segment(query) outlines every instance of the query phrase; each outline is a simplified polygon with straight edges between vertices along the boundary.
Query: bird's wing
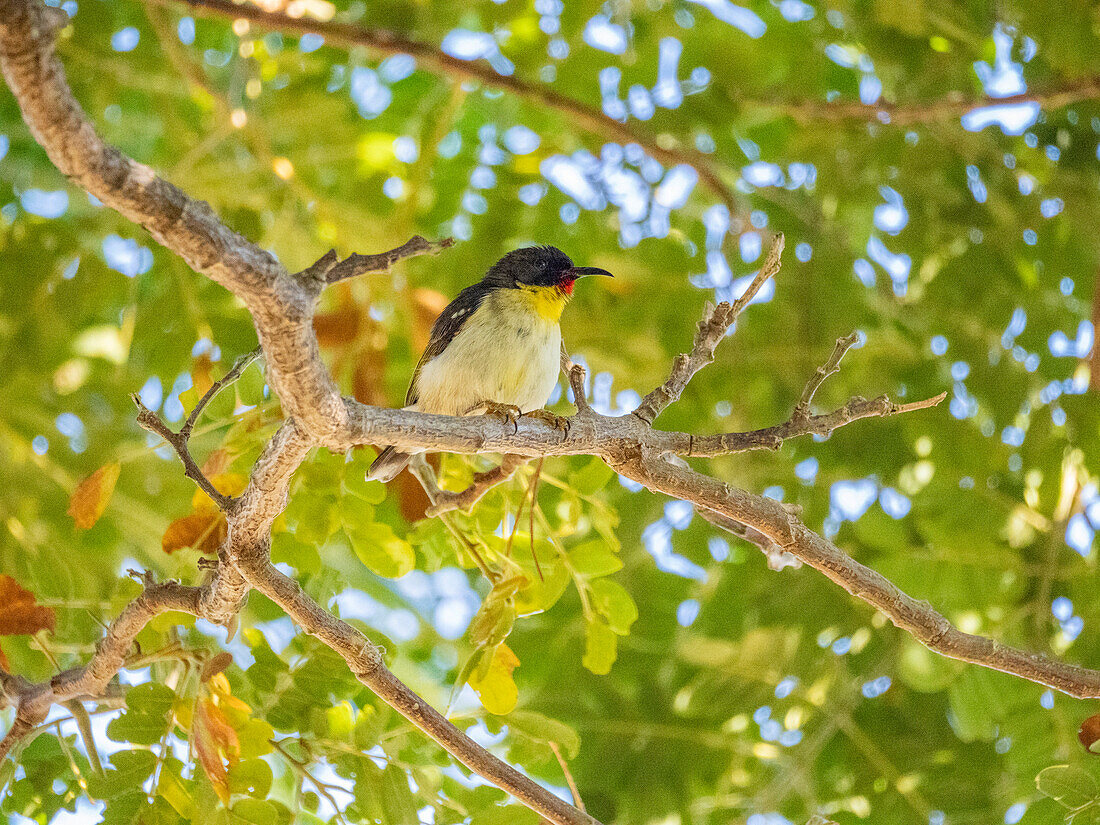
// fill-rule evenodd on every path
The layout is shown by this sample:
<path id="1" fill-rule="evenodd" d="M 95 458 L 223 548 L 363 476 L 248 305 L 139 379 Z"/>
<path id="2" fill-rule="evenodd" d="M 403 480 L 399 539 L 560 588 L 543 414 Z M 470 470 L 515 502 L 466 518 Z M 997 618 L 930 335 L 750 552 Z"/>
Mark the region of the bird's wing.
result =
<path id="1" fill-rule="evenodd" d="M 446 307 L 433 324 L 429 342 L 414 370 L 404 403 L 408 406 L 416 403 L 419 397 L 418 380 L 423 367 L 443 352 L 461 330 L 466 321 L 474 314 L 488 294 L 492 291 L 492 287 L 480 282 L 461 291 L 457 297 Z"/>

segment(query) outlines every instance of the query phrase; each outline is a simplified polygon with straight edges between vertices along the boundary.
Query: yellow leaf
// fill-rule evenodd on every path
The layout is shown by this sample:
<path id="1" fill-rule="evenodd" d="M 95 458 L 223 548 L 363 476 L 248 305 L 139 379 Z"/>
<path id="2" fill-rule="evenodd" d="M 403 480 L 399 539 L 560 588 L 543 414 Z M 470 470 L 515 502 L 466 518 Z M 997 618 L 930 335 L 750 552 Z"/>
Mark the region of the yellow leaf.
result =
<path id="1" fill-rule="evenodd" d="M 518 700 L 518 690 L 512 675 L 514 670 L 520 663 L 517 657 L 503 642 L 496 648 L 486 673 L 481 678 L 475 673 L 469 680 L 470 686 L 478 693 L 485 708 L 491 713 L 499 715 L 507 714 L 515 708 Z"/>
<path id="2" fill-rule="evenodd" d="M 122 365 L 127 361 L 129 352 L 129 341 L 124 330 L 110 325 L 102 325 L 85 329 L 77 338 L 73 346 L 77 355 L 92 358 L 100 358 L 117 365 Z"/>
<path id="3" fill-rule="evenodd" d="M 193 388 L 200 399 L 214 384 L 212 376 L 213 368 L 213 362 L 208 354 L 204 352 L 194 360 L 191 371 Z"/>
<path id="4" fill-rule="evenodd" d="M 229 472 L 212 475 L 209 479 L 214 488 L 223 494 L 232 497 L 239 495 L 245 488 L 247 484 L 247 477 L 241 474 Z M 200 489 L 195 489 L 192 500 L 192 505 L 196 513 L 205 512 L 218 512 L 217 507 L 207 494 Z"/>
<path id="5" fill-rule="evenodd" d="M 93 526 L 102 515 L 111 497 L 121 470 L 119 462 L 112 462 L 101 467 L 79 484 L 72 494 L 67 512 L 74 520 L 77 527 L 87 529 Z"/>

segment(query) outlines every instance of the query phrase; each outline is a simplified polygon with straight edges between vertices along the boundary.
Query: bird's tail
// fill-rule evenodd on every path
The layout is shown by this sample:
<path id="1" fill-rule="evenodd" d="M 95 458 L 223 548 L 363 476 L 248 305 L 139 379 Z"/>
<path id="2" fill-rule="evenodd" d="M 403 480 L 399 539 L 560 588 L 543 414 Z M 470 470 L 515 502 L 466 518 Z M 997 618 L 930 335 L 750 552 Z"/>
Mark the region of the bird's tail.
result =
<path id="1" fill-rule="evenodd" d="M 390 481 L 406 467 L 411 458 L 411 454 L 398 451 L 395 447 L 389 446 L 382 451 L 371 465 L 367 474 L 367 480 L 377 480 L 384 483 Z"/>

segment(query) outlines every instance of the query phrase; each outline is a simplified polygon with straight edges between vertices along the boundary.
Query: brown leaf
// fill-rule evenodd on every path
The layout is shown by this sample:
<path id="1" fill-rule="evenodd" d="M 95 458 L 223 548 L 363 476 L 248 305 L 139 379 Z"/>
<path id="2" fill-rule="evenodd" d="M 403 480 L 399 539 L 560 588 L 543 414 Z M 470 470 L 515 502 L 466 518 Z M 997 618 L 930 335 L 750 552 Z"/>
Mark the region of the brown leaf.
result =
<path id="1" fill-rule="evenodd" d="M 111 497 L 121 469 L 119 462 L 112 462 L 101 467 L 80 483 L 71 495 L 67 514 L 72 516 L 78 528 L 87 529 L 93 526 L 102 515 Z"/>
<path id="2" fill-rule="evenodd" d="M 232 462 L 232 456 L 227 449 L 218 448 L 212 451 L 207 457 L 201 468 L 204 475 L 208 477 L 224 474 Z"/>
<path id="3" fill-rule="evenodd" d="M 431 503 L 423 487 L 413 475 L 407 471 L 399 474 L 390 484 L 396 486 L 398 505 L 403 517 L 407 522 L 412 523 L 423 519 L 427 508 Z M 434 465 L 439 464 L 435 456 L 429 456 L 428 461 Z"/>
<path id="4" fill-rule="evenodd" d="M 200 678 L 202 682 L 206 682 L 220 674 L 232 664 L 233 660 L 232 654 L 226 651 L 221 651 L 208 661 L 203 668 Z"/>
<path id="5" fill-rule="evenodd" d="M 1085 719 L 1081 725 L 1078 732 L 1078 738 L 1081 743 L 1090 754 L 1100 756 L 1100 714 L 1096 714 Z"/>
<path id="6" fill-rule="evenodd" d="M 386 395 L 384 378 L 386 359 L 386 354 L 385 350 L 370 348 L 359 353 L 355 361 L 355 370 L 352 377 L 352 391 L 355 398 L 365 404 L 379 406 L 389 405 Z"/>
<path id="7" fill-rule="evenodd" d="M 196 700 L 191 730 L 191 738 L 198 759 L 219 797 L 224 803 L 228 803 L 230 794 L 227 770 L 222 755 L 231 745 L 234 752 L 239 753 L 239 743 L 235 732 L 210 698 Z"/>
<path id="8" fill-rule="evenodd" d="M 438 316 L 449 302 L 447 298 L 443 293 L 427 288 L 419 288 L 412 291 L 414 317 L 412 327 L 412 342 L 417 352 L 422 351 L 428 344 L 431 328 Z"/>
<path id="9" fill-rule="evenodd" d="M 183 548 L 193 548 L 204 554 L 215 555 L 227 536 L 227 526 L 225 518 L 220 512 L 201 511 L 177 519 L 170 524 L 162 537 L 162 550 L 168 554 Z"/>
<path id="10" fill-rule="evenodd" d="M 10 672 L 11 667 L 9 662 L 1 647 L 0 647 L 0 668 Z"/>
<path id="11" fill-rule="evenodd" d="M 0 574 L 0 604 L 3 608 L 0 612 L 0 635 L 29 635 L 44 629 L 54 631 L 56 624 L 54 609 L 37 605 L 33 594 L 22 587 L 10 576 Z"/>
<path id="12" fill-rule="evenodd" d="M 357 339 L 361 317 L 360 309 L 353 303 L 328 312 L 318 314 L 313 317 L 313 327 L 320 346 L 328 348 L 346 345 Z"/>

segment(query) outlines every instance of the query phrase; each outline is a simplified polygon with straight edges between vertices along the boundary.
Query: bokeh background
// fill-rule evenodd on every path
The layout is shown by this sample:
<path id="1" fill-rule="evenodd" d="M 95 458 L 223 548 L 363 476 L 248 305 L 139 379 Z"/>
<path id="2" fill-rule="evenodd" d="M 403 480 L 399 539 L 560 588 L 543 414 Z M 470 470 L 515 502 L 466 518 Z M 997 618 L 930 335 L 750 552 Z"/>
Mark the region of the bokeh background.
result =
<path id="1" fill-rule="evenodd" d="M 344 390 L 370 404 L 398 405 L 435 313 L 507 250 L 537 241 L 616 273 L 613 283 L 582 282 L 562 322 L 566 345 L 588 367 L 595 408 L 623 415 L 666 375 L 673 355 L 687 347 L 704 303 L 737 297 L 761 262 L 773 231 L 786 233 L 784 268 L 659 426 L 708 434 L 782 422 L 836 337 L 858 330 L 861 340 L 816 398 L 825 410 L 856 394 L 912 400 L 949 392 L 940 408 L 786 443 L 779 452 L 692 462 L 730 483 L 802 506 L 807 523 L 967 630 L 1086 664 L 1100 658 L 1096 555 L 1098 415 L 1090 378 L 1100 215 L 1100 14 L 1094 4 L 723 0 L 387 2 L 258 0 L 248 8 L 292 16 L 298 30 L 153 0 L 65 0 L 72 22 L 57 47 L 75 92 L 104 137 L 214 207 L 228 224 L 300 270 L 333 246 L 343 253 L 388 250 L 415 233 L 458 240 L 452 249 L 328 291 L 316 323 L 323 350 Z M 504 661 L 480 692 L 458 684 L 480 641 L 467 627 L 490 590 L 438 521 L 423 521 L 424 495 L 407 474 L 386 488 L 361 481 L 371 450 L 351 458 L 318 454 L 299 473 L 273 552 L 314 598 L 367 630 L 400 676 L 498 753 L 568 798 L 560 751 L 590 812 L 605 823 L 801 823 L 816 812 L 842 823 L 1054 823 L 1069 812 L 1035 787 L 1041 769 L 1072 763 L 1083 805 L 1100 794 L 1075 729 L 1096 708 L 1023 681 L 936 657 L 811 569 L 770 570 L 758 550 L 712 528 L 687 506 L 636 489 L 590 458 L 549 459 L 542 470 L 534 543 L 523 516 L 510 546 L 529 574 Z M 219 525 L 168 452 L 135 426 L 131 392 L 174 423 L 256 338 L 242 305 L 64 179 L 32 140 L 6 90 L 0 110 L 0 569 L 56 612 L 56 632 L 0 640 L 13 671 L 36 679 L 87 660 L 102 627 L 138 589 L 128 568 L 198 582 L 198 549 L 216 547 Z M 128 710 L 92 712 L 93 741 L 111 771 L 97 778 L 67 709 L 0 776 L 0 806 L 9 823 L 232 821 L 535 822 L 470 776 L 355 682 L 340 662 L 254 593 L 232 644 L 219 629 L 175 615 L 151 624 L 122 683 L 132 686 Z M 280 416 L 256 365 L 203 418 L 194 447 L 229 489 L 240 483 Z M 223 703 L 245 747 L 229 765 L 228 807 L 196 758 L 196 707 Z M 459 521 L 462 530 L 502 552 L 533 474 L 527 468 Z M 83 530 L 65 512 L 81 478 L 118 463 L 118 480 L 103 516 Z M 226 647 L 235 657 L 222 682 L 200 683 L 196 661 Z M 481 462 L 447 456 L 439 470 L 456 489 Z M 382 48 L 365 46 L 379 29 L 401 35 Z M 330 25 L 350 24 L 366 34 L 353 44 Z"/>

